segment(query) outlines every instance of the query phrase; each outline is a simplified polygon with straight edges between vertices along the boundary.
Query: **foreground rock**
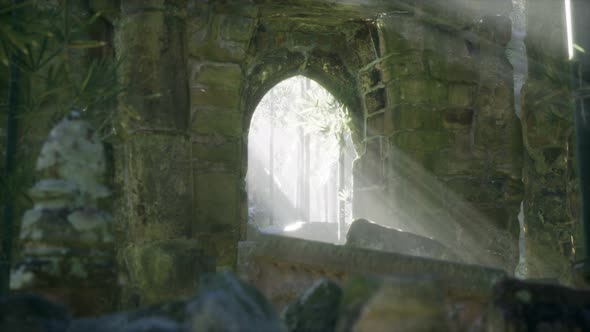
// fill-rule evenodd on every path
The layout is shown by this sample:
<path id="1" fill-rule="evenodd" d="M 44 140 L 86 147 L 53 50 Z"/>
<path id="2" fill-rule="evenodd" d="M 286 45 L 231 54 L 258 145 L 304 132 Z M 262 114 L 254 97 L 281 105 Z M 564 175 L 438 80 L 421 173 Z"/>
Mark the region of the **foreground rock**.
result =
<path id="1" fill-rule="evenodd" d="M 577 290 L 553 284 L 532 283 L 513 279 L 506 279 L 495 285 L 493 295 L 493 303 L 487 318 L 487 331 L 493 332 L 500 331 L 511 331 L 515 332 L 528 331 L 590 331 L 590 290 Z"/>
<path id="2" fill-rule="evenodd" d="M 338 317 L 338 309 L 342 292 L 339 286 L 335 283 L 323 277 L 303 293 L 292 303 L 287 307 L 283 314 L 283 318 L 290 332 L 334 331 Z"/>
<path id="3" fill-rule="evenodd" d="M 189 331 L 193 332 L 214 331 L 287 331 L 272 307 L 256 289 L 239 280 L 229 273 L 220 273 L 206 276 L 201 279 L 198 293 L 195 297 L 188 300 L 162 304 L 130 312 L 115 314 L 93 319 L 83 319 L 74 322 L 68 332 L 107 331 L 135 332 L 160 331 Z"/>
<path id="4" fill-rule="evenodd" d="M 34 295 L 13 295 L 0 298 L 0 331 L 47 332 L 164 332 L 245 331 L 259 332 L 270 331 L 283 332 L 287 329 L 270 304 L 255 288 L 239 280 L 230 273 L 220 273 L 206 276 L 201 279 L 198 294 L 190 299 L 165 303 L 127 312 L 122 312 L 91 318 L 84 318 L 70 321 L 70 315 L 65 308 Z"/>
<path id="5" fill-rule="evenodd" d="M 0 331 L 13 332 L 60 332 L 65 331 L 70 323 L 70 315 L 65 307 L 49 301 L 39 296 L 31 294 L 14 294 L 3 297 L 0 297 Z"/>
<path id="6" fill-rule="evenodd" d="M 273 332 L 299 331 L 346 332 L 400 331 L 467 331 L 471 332 L 530 331 L 590 331 L 590 291 L 572 289 L 555 285 L 541 284 L 508 279 L 488 288 L 485 296 L 465 293 L 457 299 L 448 283 L 429 276 L 351 276 L 340 286 L 326 279 L 319 279 L 285 310 L 284 317 L 288 326 L 281 322 L 270 305 L 258 291 L 226 272 L 203 278 L 199 293 L 193 298 L 160 304 L 132 311 L 116 313 L 99 317 L 73 320 L 66 308 L 46 300 L 36 295 L 18 294 L 0 297 L 0 332 L 184 332 L 218 331 Z"/>
<path id="7" fill-rule="evenodd" d="M 445 260 L 460 261 L 456 254 L 450 249 L 437 241 L 426 237 L 383 226 L 369 221 L 365 219 L 356 219 L 351 225 L 347 233 L 346 240 L 346 245 L 356 247 L 411 255 Z"/>
<path id="8" fill-rule="evenodd" d="M 393 278 L 355 277 L 347 281 L 343 287 L 340 317 L 338 322 L 336 331 L 340 332 L 401 331 L 448 331 L 452 330 L 450 323 L 447 319 L 444 289 L 439 282 L 430 278 Z"/>

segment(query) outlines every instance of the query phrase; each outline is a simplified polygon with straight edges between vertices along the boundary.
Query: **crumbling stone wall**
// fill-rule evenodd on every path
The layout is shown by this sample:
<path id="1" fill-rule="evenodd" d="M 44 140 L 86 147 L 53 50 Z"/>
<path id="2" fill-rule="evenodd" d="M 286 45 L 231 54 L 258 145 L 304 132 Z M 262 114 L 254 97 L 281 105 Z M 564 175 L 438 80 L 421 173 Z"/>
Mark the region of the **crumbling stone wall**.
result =
<path id="1" fill-rule="evenodd" d="M 244 1 L 122 0 L 116 31 L 118 57 L 124 60 L 120 74 L 122 82 L 132 82 L 132 88 L 121 98 L 119 108 L 135 110 L 141 117 L 126 120 L 125 143 L 117 149 L 117 176 L 122 192 L 117 218 L 125 234 L 120 264 L 127 265 L 129 301 L 149 302 L 183 293 L 195 287 L 185 270 L 188 263 L 200 264 L 214 257 L 216 267 L 235 267 L 238 240 L 245 234 L 247 203 L 244 181 L 247 168 L 247 134 L 252 114 L 260 98 L 282 79 L 301 74 L 317 81 L 348 106 L 354 117 L 355 143 L 359 157 L 354 166 L 354 216 L 434 237 L 450 247 L 462 249 L 470 262 L 500 267 L 510 272 L 516 265 L 518 223 L 516 219 L 522 194 L 523 149 L 521 127 L 513 111 L 513 73 L 504 51 L 510 38 L 510 1 L 392 2 L 345 3 L 294 1 L 278 4 L 271 1 Z M 525 177 L 557 180 L 552 199 L 563 200 L 568 188 L 561 155 L 568 137 L 565 124 L 546 123 L 551 137 L 559 137 L 559 143 L 530 144 L 543 135 L 541 116 L 530 123 L 531 107 L 523 97 L 523 122 L 526 153 Z M 563 229 L 535 224 L 537 214 L 531 206 L 550 206 L 539 195 L 542 186 L 527 181 L 525 206 L 531 238 L 550 238 Z M 532 56 L 544 61 L 544 50 L 530 41 Z M 553 159 L 550 173 L 540 172 L 546 154 Z M 536 83 L 534 75 L 524 94 L 530 97 Z M 546 250 L 559 252 L 557 244 Z"/>
<path id="2" fill-rule="evenodd" d="M 192 233 L 193 170 L 191 156 L 191 138 L 188 130 L 190 113 L 187 64 L 188 58 L 187 37 L 187 5 L 185 1 L 152 1 L 121 1 L 120 16 L 116 28 L 116 53 L 121 62 L 119 73 L 122 84 L 130 87 L 120 99 L 119 108 L 123 114 L 138 114 L 135 118 L 121 119 L 125 132 L 119 133 L 125 140 L 116 148 L 117 170 L 116 174 L 122 197 L 117 208 L 116 219 L 123 234 L 123 241 L 119 255 L 121 264 L 125 267 L 127 282 L 124 288 L 123 303 L 128 306 L 174 297 L 194 290 L 197 280 L 194 274 L 204 265 L 201 242 L 191 241 Z"/>
<path id="3" fill-rule="evenodd" d="M 132 109 L 140 118 L 126 119 L 125 144 L 118 152 L 118 182 L 123 190 L 118 218 L 126 233 L 120 261 L 128 270 L 127 302 L 149 302 L 179 294 L 195 286 L 185 271 L 190 253 L 215 258 L 215 266 L 235 266 L 238 241 L 245 231 L 247 196 L 245 190 L 247 135 L 250 119 L 258 101 L 273 85 L 290 76 L 304 75 L 316 80 L 350 108 L 354 118 L 355 141 L 360 157 L 355 166 L 355 215 L 388 223 L 406 202 L 402 193 L 411 186 L 422 186 L 404 164 L 407 160 L 433 174 L 435 182 L 451 188 L 462 200 L 446 200 L 447 191 L 430 192 L 428 201 L 434 201 L 437 209 L 408 214 L 409 225 L 421 225 L 425 219 L 446 236 L 446 243 L 461 238 L 456 227 L 445 226 L 444 221 L 462 219 L 468 224 L 473 215 L 450 215 L 437 224 L 431 222 L 457 208 L 451 204 L 467 200 L 475 211 L 481 211 L 502 231 L 507 231 L 514 222 L 518 198 L 519 160 L 510 153 L 518 146 L 518 132 L 513 123 L 511 69 L 501 52 L 510 35 L 510 21 L 486 16 L 508 13 L 507 1 L 471 3 L 461 11 L 450 13 L 430 4 L 377 4 L 375 8 L 352 4 L 340 5 L 321 1 L 310 7 L 304 1 L 278 5 L 269 2 L 247 1 L 123 1 L 116 29 L 117 55 L 123 61 L 120 72 L 122 82 L 133 84 L 120 101 L 120 109 Z M 367 201 L 377 201 L 392 209 L 376 216 Z M 511 258 L 492 262 L 506 268 L 512 264 Z M 486 249 L 507 246 L 494 238 Z M 429 236 L 425 227 L 412 229 Z M 485 18 L 478 26 L 469 23 Z"/>
<path id="4" fill-rule="evenodd" d="M 525 150 L 524 167 L 525 199 L 524 197 L 526 274 L 530 277 L 559 279 L 566 282 L 571 281 L 571 264 L 575 257 L 575 249 L 581 239 L 581 232 L 578 220 L 578 187 L 575 172 L 574 153 L 575 149 L 570 84 L 570 69 L 567 59 L 567 46 L 564 3 L 552 1 L 528 1 L 526 10 L 527 14 L 527 36 L 525 41 L 529 62 L 528 78 L 522 90 L 522 109 L 521 120 Z"/>
<path id="5" fill-rule="evenodd" d="M 354 212 L 357 217 L 365 217 L 385 224 L 437 238 L 447 245 L 462 249 L 466 254 L 471 250 L 477 251 L 467 261 L 500 267 L 511 272 L 516 264 L 518 224 L 516 218 L 522 194 L 520 128 L 513 110 L 512 69 L 503 52 L 510 38 L 509 4 L 498 0 L 493 7 L 475 6 L 469 16 L 466 8 L 456 7 L 453 12 L 438 11 L 437 4 L 426 4 L 422 7 L 381 15 L 377 21 L 379 59 L 360 72 L 364 79 L 360 89 L 365 101 L 366 152 L 355 164 Z"/>

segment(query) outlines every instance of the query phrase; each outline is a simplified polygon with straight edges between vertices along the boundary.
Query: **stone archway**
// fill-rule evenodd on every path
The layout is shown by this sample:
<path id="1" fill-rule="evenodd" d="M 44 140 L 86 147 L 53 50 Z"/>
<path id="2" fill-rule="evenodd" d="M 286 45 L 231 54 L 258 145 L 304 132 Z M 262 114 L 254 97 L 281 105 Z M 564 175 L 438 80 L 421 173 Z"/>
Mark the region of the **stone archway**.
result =
<path id="1" fill-rule="evenodd" d="M 248 134 L 248 166 L 247 181 L 248 207 L 248 224 L 269 232 L 324 242 L 343 243 L 348 225 L 352 220 L 352 162 L 357 156 L 351 140 L 349 110 L 335 99 L 333 95 L 315 81 L 300 75 L 282 81 L 270 90 L 257 106 L 252 118 Z"/>
<path id="2" fill-rule="evenodd" d="M 520 130 L 512 109 L 512 69 L 502 53 L 510 35 L 508 16 L 511 1 L 470 1 L 465 6 L 449 7 L 438 2 L 378 1 L 336 3 L 324 0 L 311 7 L 308 1 L 290 1 L 280 5 L 273 1 L 257 0 L 244 3 L 205 1 L 156 5 L 122 0 L 121 24 L 117 27 L 118 52 L 133 60 L 121 69 L 123 80 L 139 81 L 136 93 L 123 98 L 121 104 L 142 114 L 142 119 L 134 122 L 120 157 L 125 201 L 120 220 L 126 220 L 129 267 L 146 267 L 140 259 L 160 240 L 158 247 L 172 261 L 164 275 L 175 275 L 178 258 L 197 247 L 215 259 L 216 266 L 236 266 L 238 240 L 244 236 L 247 216 L 247 197 L 244 184 L 247 167 L 247 132 L 254 107 L 270 87 L 287 77 L 300 74 L 318 82 L 349 107 L 353 115 L 354 142 L 361 158 L 354 165 L 355 214 L 382 222 L 396 218 L 407 199 L 415 199 L 406 188 L 422 188 L 438 205 L 428 213 L 411 210 L 407 220 L 422 221 L 462 219 L 462 228 L 481 233 L 480 224 L 472 223 L 473 214 L 452 215 L 463 205 L 480 214 L 503 236 L 519 226 L 515 220 L 522 195 Z M 174 73 L 186 80 L 190 99 L 141 99 L 141 92 L 170 91 L 167 78 Z M 505 246 L 499 247 L 489 235 L 481 246 L 483 252 L 498 251 L 499 258 L 490 264 L 510 270 L 516 258 Z M 427 171 L 445 190 L 432 191 L 429 186 L 408 184 L 413 164 Z M 142 284 L 143 290 L 159 288 L 159 295 L 181 293 L 184 287 L 155 287 L 159 280 Z M 449 242 L 457 238 L 447 224 L 430 222 L 431 227 L 446 231 Z M 383 211 L 376 215 L 370 202 L 385 201 Z M 167 79 L 153 80 L 149 68 L 155 68 Z M 175 122 L 175 113 L 189 116 L 188 124 Z M 149 26 L 149 41 L 137 37 Z M 451 191 L 458 200 L 448 200 Z M 195 245 L 185 247 L 184 239 Z"/>

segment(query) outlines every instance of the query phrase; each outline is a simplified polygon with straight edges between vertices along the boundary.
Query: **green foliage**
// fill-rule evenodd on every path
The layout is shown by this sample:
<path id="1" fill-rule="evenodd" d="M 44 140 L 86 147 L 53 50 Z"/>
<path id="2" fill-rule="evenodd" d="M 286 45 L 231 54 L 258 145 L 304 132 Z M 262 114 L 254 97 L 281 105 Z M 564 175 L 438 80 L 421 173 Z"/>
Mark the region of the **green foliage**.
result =
<path id="1" fill-rule="evenodd" d="M 74 12 L 70 9 L 80 4 L 68 1 L 26 1 L 17 5 L 0 0 L 0 68 L 0 72 L 7 73 L 9 65 L 17 66 L 21 73 L 21 82 L 19 83 L 20 101 L 17 109 L 19 122 L 19 137 L 16 160 L 18 172 L 0 180 L 0 206 L 8 197 L 28 199 L 25 193 L 35 180 L 33 169 L 39 148 L 38 143 L 32 136 L 44 137 L 53 125 L 73 109 L 82 110 L 82 116 L 99 128 L 103 138 L 113 137 L 118 95 L 126 89 L 117 80 L 118 63 L 111 57 L 99 56 L 108 41 L 89 38 L 90 32 L 103 24 L 100 13 L 86 15 L 78 11 Z M 0 112 L 6 114 L 8 103 L 5 91 L 0 91 Z"/>
<path id="2" fill-rule="evenodd" d="M 292 79 L 286 80 L 277 85 L 269 92 L 270 96 L 262 100 L 257 110 L 265 112 L 264 117 L 272 117 L 275 123 L 289 124 L 290 126 L 301 127 L 308 134 L 320 134 L 321 137 L 332 137 L 339 140 L 341 135 L 349 132 L 352 124 L 352 118 L 347 108 L 336 100 L 333 95 L 325 89 L 313 88 L 307 88 L 301 89 L 300 85 L 308 79 L 300 78 L 302 79 Z"/>
<path id="3" fill-rule="evenodd" d="M 107 125 L 113 119 L 117 97 L 123 90 L 117 79 L 118 62 L 111 58 L 100 58 L 90 59 L 88 50 L 101 48 L 106 45 L 106 41 L 89 39 L 88 33 L 101 17 L 100 12 L 85 18 L 71 14 L 69 1 L 64 1 L 62 5 L 42 6 L 43 1 L 29 1 L 22 4 L 0 8 L 0 62 L 8 67 L 9 59 L 21 70 L 30 83 L 28 91 L 25 90 L 21 116 L 31 115 L 35 116 L 45 112 L 52 112 L 50 125 L 74 108 L 83 110 L 84 116 L 108 135 L 111 128 Z M 12 14 L 19 9 L 24 11 L 17 20 Z M 10 58 L 11 53 L 18 56 Z"/>

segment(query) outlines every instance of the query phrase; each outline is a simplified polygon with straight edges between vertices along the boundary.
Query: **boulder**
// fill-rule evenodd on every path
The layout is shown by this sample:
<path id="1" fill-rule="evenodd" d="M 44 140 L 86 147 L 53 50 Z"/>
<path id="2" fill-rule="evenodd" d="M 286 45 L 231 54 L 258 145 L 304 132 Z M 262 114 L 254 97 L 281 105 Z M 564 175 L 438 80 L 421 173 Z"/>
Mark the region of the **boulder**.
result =
<path id="1" fill-rule="evenodd" d="M 239 331 L 273 331 L 281 332 L 286 331 L 285 326 L 267 300 L 253 287 L 241 281 L 228 272 L 203 276 L 199 283 L 199 291 L 193 298 L 164 303 L 132 311 L 117 313 L 100 317 L 74 320 L 68 332 L 96 332 L 101 331 L 124 332 L 139 332 L 164 331 L 168 332 Z"/>
<path id="2" fill-rule="evenodd" d="M 436 280 L 426 277 L 412 277 L 404 278 L 390 277 L 382 278 L 365 276 L 350 278 L 343 286 L 343 292 L 340 307 L 340 314 L 336 332 L 405 331 L 449 331 L 451 328 L 446 316 L 444 289 Z"/>
<path id="3" fill-rule="evenodd" d="M 70 322 L 70 315 L 65 307 L 57 304 L 37 295 L 29 294 L 12 294 L 6 296 L 0 297 L 0 331 L 39 332 L 65 332 Z"/>
<path id="4" fill-rule="evenodd" d="M 493 301 L 487 316 L 487 331 L 590 331 L 590 291 L 574 289 L 554 284 L 535 282 L 530 282 L 514 279 L 505 279 L 495 285 L 493 293 Z"/>
<path id="5" fill-rule="evenodd" d="M 342 292 L 340 287 L 335 283 L 323 277 L 316 282 L 285 309 L 283 313 L 283 318 L 290 332 L 334 331 L 338 316 L 338 308 Z"/>
<path id="6" fill-rule="evenodd" d="M 356 219 L 351 225 L 347 233 L 346 240 L 346 245 L 351 246 L 382 251 L 399 253 L 403 254 L 447 260 L 460 261 L 456 254 L 449 248 L 434 239 L 384 226 L 371 222 L 365 219 Z"/>

